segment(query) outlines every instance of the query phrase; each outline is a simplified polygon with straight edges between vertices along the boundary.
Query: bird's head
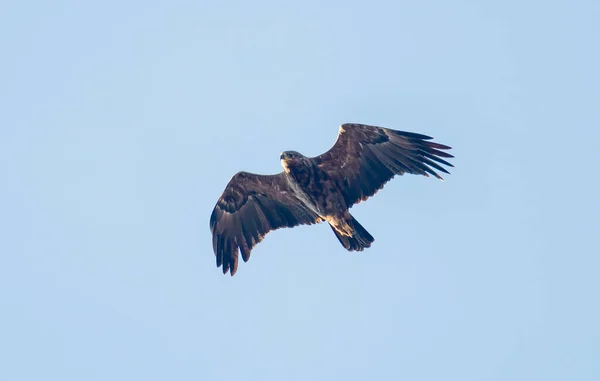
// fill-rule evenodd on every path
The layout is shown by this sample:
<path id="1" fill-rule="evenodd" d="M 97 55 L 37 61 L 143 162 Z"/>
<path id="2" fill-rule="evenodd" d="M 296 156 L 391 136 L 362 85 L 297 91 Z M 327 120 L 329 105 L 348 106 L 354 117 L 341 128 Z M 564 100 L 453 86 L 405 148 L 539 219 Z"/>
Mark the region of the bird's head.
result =
<path id="1" fill-rule="evenodd" d="M 285 151 L 281 153 L 280 158 L 283 167 L 286 173 L 287 173 L 291 172 L 289 168 L 291 163 L 292 164 L 298 162 L 305 158 L 305 156 L 296 151 Z"/>
<path id="2" fill-rule="evenodd" d="M 284 160 L 297 159 L 304 158 L 304 155 L 303 155 L 296 151 L 283 151 L 280 156 L 280 160 Z"/>

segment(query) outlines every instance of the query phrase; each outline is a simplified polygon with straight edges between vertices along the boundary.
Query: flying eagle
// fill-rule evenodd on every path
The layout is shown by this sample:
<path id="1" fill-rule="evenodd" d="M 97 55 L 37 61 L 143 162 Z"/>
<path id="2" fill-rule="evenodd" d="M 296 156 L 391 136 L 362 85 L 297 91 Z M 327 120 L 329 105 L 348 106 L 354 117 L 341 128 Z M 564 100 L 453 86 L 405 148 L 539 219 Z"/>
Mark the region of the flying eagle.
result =
<path id="1" fill-rule="evenodd" d="M 360 124 L 342 124 L 339 129 L 337 140 L 331 149 L 321 155 L 310 158 L 295 151 L 284 151 L 280 158 L 284 171 L 274 175 L 262 175 L 245 172 L 239 172 L 233 176 L 218 201 L 211 215 L 210 224 L 217 267 L 222 266 L 223 273 L 235 274 L 238 264 L 238 252 L 240 252 L 244 261 L 248 261 L 251 251 L 270 231 L 285 227 L 314 224 L 326 221 L 343 247 L 350 251 L 360 251 L 370 246 L 374 239 L 349 212 L 349 208 L 373 195 L 395 176 L 407 173 L 427 176 L 432 175 L 443 180 L 433 169 L 449 174 L 440 164 L 452 167 L 444 158 L 453 158 L 451 154 L 442 151 L 451 147 L 429 141 L 431 137 L 425 135 Z"/>

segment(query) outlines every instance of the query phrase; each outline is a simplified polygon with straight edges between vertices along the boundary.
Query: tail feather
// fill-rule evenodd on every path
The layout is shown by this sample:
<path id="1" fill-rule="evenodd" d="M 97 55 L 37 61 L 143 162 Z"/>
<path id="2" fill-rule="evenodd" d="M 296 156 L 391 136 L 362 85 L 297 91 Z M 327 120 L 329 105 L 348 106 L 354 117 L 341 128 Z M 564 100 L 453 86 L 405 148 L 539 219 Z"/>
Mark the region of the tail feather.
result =
<path id="1" fill-rule="evenodd" d="M 374 242 L 374 239 L 355 218 L 351 216 L 349 223 L 352 227 L 354 231 L 352 236 L 347 236 L 343 235 L 336 230 L 332 225 L 330 225 L 332 229 L 339 241 L 347 250 L 352 251 L 361 251 L 371 246 L 371 243 Z"/>

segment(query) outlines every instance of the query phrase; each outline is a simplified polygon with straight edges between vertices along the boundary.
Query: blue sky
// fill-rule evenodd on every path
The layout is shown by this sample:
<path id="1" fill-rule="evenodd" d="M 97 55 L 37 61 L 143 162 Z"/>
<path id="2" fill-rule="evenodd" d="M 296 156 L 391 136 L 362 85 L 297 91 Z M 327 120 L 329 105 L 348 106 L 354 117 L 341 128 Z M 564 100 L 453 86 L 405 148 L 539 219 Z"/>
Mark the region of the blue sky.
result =
<path id="1" fill-rule="evenodd" d="M 0 177 L 0 378 L 6 380 L 332 380 L 398 379 L 417 380 L 599 380 L 600 337 L 598 215 L 597 143 L 600 139 L 599 4 L 591 1 L 311 2 L 283 5 L 279 2 L 53 2 L 17 1 L 0 4 Z M 269 235 L 231 279 L 215 267 L 208 222 L 211 210 L 230 177 L 240 169 L 260 173 L 280 172 L 279 153 L 290 148 L 314 156 L 332 146 L 340 123 L 361 122 L 432 135 L 439 142 L 453 146 L 455 168 L 443 183 L 427 177 L 405 176 L 393 181 L 375 197 L 351 210 L 377 241 L 365 253 L 346 253 L 326 225 L 281 230 Z"/>

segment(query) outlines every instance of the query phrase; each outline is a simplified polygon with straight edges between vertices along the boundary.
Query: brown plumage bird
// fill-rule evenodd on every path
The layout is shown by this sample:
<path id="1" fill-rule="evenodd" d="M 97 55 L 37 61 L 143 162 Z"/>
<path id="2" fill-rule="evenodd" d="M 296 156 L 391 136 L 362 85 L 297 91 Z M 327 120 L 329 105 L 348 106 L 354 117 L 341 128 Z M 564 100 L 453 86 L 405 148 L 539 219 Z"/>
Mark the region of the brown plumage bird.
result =
<path id="1" fill-rule="evenodd" d="M 374 239 L 349 212 L 349 208 L 373 195 L 395 176 L 406 173 L 443 178 L 434 171 L 449 173 L 441 164 L 452 167 L 444 158 L 453 158 L 451 154 L 444 152 L 452 147 L 432 142 L 430 136 L 361 124 L 343 124 L 339 129 L 338 137 L 333 147 L 322 155 L 310 158 L 294 151 L 284 151 L 279 158 L 285 171 L 274 175 L 262 175 L 245 172 L 239 172 L 232 177 L 211 214 L 210 223 L 217 266 L 222 266 L 223 273 L 235 274 L 238 264 L 238 251 L 245 262 L 249 259 L 251 250 L 272 230 L 304 224 L 308 225 L 326 221 L 330 226 L 341 244 L 349 251 L 360 251 L 370 246 Z"/>

